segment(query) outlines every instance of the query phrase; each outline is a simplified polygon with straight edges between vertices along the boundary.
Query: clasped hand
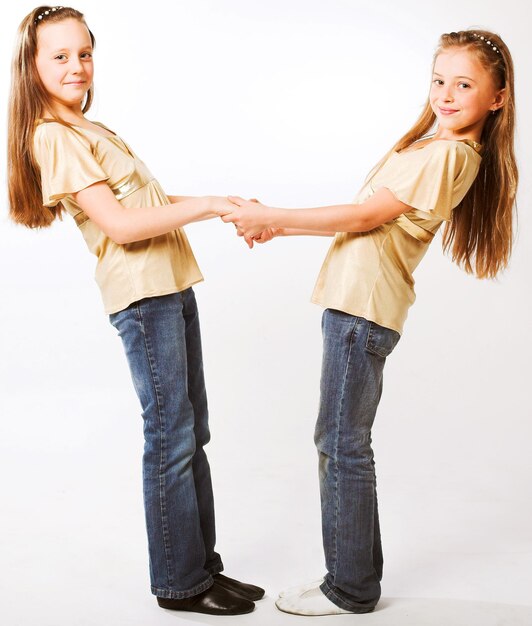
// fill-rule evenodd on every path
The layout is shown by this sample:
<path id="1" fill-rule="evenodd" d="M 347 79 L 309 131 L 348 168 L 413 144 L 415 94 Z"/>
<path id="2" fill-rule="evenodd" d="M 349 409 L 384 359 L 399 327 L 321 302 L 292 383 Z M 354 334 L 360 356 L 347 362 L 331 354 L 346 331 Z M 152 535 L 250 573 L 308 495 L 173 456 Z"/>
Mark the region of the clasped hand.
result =
<path id="1" fill-rule="evenodd" d="M 237 196 L 229 196 L 228 199 L 234 207 L 234 210 L 221 216 L 222 221 L 234 224 L 237 230 L 237 235 L 243 237 L 249 247 L 252 248 L 255 243 L 264 243 L 271 240 L 279 229 L 273 228 L 269 222 L 271 209 L 255 199 L 247 200 Z"/>

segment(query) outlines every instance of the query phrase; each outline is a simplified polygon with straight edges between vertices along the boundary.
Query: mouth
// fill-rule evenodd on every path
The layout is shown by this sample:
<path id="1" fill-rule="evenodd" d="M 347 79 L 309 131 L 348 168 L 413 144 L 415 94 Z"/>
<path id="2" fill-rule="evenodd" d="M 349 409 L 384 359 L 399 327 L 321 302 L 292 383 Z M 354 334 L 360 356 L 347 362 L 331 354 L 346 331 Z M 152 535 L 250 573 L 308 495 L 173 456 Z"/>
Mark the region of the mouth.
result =
<path id="1" fill-rule="evenodd" d="M 438 107 L 441 114 L 444 115 L 451 115 L 458 112 L 458 110 L 447 108 Z"/>
<path id="2" fill-rule="evenodd" d="M 64 83 L 64 85 L 81 86 L 85 84 L 87 82 L 85 81 L 70 81 L 72 82 L 68 82 Z"/>

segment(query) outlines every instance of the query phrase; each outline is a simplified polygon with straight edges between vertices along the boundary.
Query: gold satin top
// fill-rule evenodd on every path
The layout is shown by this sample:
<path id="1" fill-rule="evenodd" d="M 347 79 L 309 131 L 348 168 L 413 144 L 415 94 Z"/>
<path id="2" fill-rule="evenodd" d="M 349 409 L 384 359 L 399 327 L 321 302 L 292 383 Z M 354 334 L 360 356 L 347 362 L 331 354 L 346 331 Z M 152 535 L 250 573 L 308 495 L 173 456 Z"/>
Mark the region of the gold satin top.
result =
<path id="1" fill-rule="evenodd" d="M 392 153 L 378 172 L 366 182 L 354 200 L 355 204 L 363 203 L 381 187 L 389 189 L 398 199 L 411 207 L 408 211 L 369 232 L 355 233 L 337 233 L 322 266 L 312 297 L 314 303 L 368 319 L 380 325 L 402 333 L 408 310 L 415 300 L 413 272 L 425 254 L 430 243 L 443 221 L 451 221 L 452 210 L 461 202 L 475 179 L 481 162 L 480 145 L 470 140 L 434 140 L 420 148 Z"/>
<path id="2" fill-rule="evenodd" d="M 79 227 L 90 251 L 97 256 L 95 278 L 100 288 L 106 313 L 113 313 L 123 309 L 133 302 L 146 297 L 164 295 L 181 291 L 203 279 L 184 231 L 180 229 L 153 238 L 121 245 L 114 242 L 96 226 L 72 198 L 73 194 L 99 181 L 106 181 L 120 203 L 127 208 L 163 206 L 170 203 L 162 188 L 144 164 L 121 138 L 114 134 L 110 137 L 76 125 L 74 130 L 54 121 L 38 120 L 34 137 L 34 154 L 41 170 L 43 205 L 53 207 L 60 201 Z"/>

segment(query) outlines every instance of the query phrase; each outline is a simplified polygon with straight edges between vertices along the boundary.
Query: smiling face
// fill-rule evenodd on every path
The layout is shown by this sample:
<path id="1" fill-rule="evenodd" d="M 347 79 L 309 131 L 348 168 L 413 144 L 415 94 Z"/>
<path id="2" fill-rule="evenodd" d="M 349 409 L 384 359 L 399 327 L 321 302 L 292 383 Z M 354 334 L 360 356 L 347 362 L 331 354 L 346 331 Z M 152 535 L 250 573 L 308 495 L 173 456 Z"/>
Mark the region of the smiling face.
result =
<path id="1" fill-rule="evenodd" d="M 93 65 L 91 37 L 86 25 L 77 19 L 70 18 L 58 22 L 41 24 L 38 28 L 37 35 L 37 53 L 35 59 L 37 70 L 43 84 L 53 103 L 55 113 L 62 115 L 73 113 L 77 115 L 82 115 L 82 105 L 86 94 L 92 84 L 93 76 Z"/>
<path id="2" fill-rule="evenodd" d="M 430 104 L 439 124 L 436 136 L 443 139 L 469 138 L 480 143 L 483 126 L 488 116 L 504 104 L 504 89 L 497 89 L 491 74 L 471 51 L 463 47 L 454 47 L 442 51 L 435 60 L 432 84 L 430 92 Z"/>

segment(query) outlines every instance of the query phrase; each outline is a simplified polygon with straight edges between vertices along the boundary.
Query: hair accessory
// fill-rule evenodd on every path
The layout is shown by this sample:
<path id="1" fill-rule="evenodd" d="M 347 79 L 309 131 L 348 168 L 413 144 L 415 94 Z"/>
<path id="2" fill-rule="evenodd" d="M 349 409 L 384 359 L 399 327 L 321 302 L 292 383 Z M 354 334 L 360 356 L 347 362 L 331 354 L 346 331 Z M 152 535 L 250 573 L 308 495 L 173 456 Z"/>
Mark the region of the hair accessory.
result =
<path id="1" fill-rule="evenodd" d="M 482 35 L 478 35 L 477 33 L 473 33 L 473 36 L 483 41 L 488 45 L 498 54 L 500 54 L 500 52 L 498 48 L 489 40 L 484 36 Z"/>
<path id="2" fill-rule="evenodd" d="M 34 25 L 39 23 L 47 16 L 52 13 L 62 9 L 65 7 L 61 6 L 55 6 L 57 7 L 52 7 L 49 9 L 38 15 L 34 21 Z"/>

